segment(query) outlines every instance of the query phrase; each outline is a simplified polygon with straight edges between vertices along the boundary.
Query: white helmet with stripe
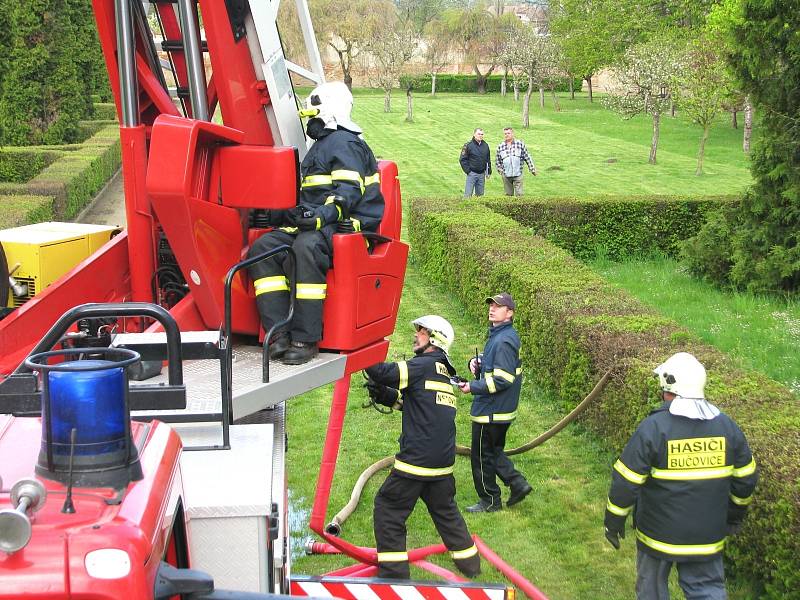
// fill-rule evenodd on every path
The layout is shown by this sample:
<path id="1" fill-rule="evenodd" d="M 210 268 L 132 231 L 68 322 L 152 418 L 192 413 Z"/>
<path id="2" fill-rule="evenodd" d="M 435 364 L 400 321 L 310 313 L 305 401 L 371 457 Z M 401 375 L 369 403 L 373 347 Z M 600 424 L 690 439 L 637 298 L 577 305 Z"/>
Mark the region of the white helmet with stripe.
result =
<path id="1" fill-rule="evenodd" d="M 663 391 L 672 393 L 682 398 L 693 399 L 705 399 L 706 370 L 703 365 L 691 354 L 684 352 L 680 352 L 673 355 L 656 368 L 653 372 L 659 379 L 660 386 Z"/>
<path id="2" fill-rule="evenodd" d="M 313 116 L 322 120 L 326 129 L 336 130 L 340 126 L 357 134 L 362 132 L 361 128 L 351 120 L 351 113 L 353 105 L 353 97 L 351 91 L 343 82 L 337 81 L 322 83 L 312 90 L 306 101 L 306 110 L 300 111 L 302 116 Z"/>
<path id="3" fill-rule="evenodd" d="M 447 353 L 456 336 L 453 327 L 447 320 L 440 316 L 436 315 L 427 315 L 418 318 L 412 322 L 415 328 L 424 328 L 430 332 L 430 344 L 438 347 Z"/>

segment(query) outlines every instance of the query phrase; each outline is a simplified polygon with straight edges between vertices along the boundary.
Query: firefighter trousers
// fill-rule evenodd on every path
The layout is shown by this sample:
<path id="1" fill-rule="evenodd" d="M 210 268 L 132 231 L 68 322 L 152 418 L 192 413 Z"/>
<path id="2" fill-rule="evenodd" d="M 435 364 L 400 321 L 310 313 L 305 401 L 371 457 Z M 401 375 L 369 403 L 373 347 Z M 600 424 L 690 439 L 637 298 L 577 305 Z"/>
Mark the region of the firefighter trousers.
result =
<path id="1" fill-rule="evenodd" d="M 284 245 L 292 246 L 297 264 L 297 282 L 290 282 L 292 263 L 289 253 L 281 253 L 253 265 L 248 269 L 255 289 L 258 309 L 264 329 L 268 332 L 274 323 L 284 319 L 288 313 L 290 283 L 295 283 L 297 293 L 293 319 L 285 329 L 290 334 L 293 341 L 306 342 L 318 342 L 322 337 L 322 320 L 323 302 L 327 294 L 326 275 L 332 264 L 332 253 L 331 236 L 325 231 L 288 232 L 282 229 L 275 229 L 263 235 L 254 242 L 248 253 L 249 258 Z"/>
<path id="2" fill-rule="evenodd" d="M 482 423 L 472 422 L 471 465 L 474 485 L 481 502 L 485 505 L 492 507 L 501 507 L 501 491 L 496 481 L 497 477 L 513 491 L 523 487 L 528 482 L 525 478 L 515 467 L 504 451 L 506 436 L 510 423 Z"/>
<path id="3" fill-rule="evenodd" d="M 374 528 L 379 564 L 378 577 L 387 578 L 410 579 L 410 571 L 406 546 L 406 522 L 420 497 L 425 503 L 437 530 L 458 569 L 468 577 L 474 577 L 480 573 L 480 557 L 463 518 L 455 502 L 455 480 L 452 474 L 441 479 L 425 480 L 407 478 L 393 470 L 382 485 L 376 496 L 374 506 Z"/>
<path id="4" fill-rule="evenodd" d="M 725 600 L 727 596 L 725 585 L 723 559 L 721 555 L 707 561 L 675 562 L 654 557 L 638 549 L 637 554 L 637 567 L 636 596 L 637 600 L 670 600 L 668 585 L 669 575 L 674 565 L 677 570 L 679 584 L 687 600 Z"/>

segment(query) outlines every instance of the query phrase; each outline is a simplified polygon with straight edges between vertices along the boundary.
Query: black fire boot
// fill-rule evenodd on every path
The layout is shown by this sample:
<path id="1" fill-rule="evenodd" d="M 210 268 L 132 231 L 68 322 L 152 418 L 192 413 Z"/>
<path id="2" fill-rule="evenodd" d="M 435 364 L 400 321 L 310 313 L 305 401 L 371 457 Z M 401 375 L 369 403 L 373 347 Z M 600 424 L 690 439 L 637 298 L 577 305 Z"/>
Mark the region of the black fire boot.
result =
<path id="1" fill-rule="evenodd" d="M 289 365 L 298 365 L 306 363 L 317 355 L 319 351 L 317 342 L 306 342 L 292 341 L 290 347 L 283 355 L 282 362 Z"/>
<path id="2" fill-rule="evenodd" d="M 517 486 L 512 486 L 510 496 L 506 504 L 509 508 L 510 507 L 520 502 L 528 495 L 532 492 L 532 488 L 528 482 L 523 480 L 523 482 Z"/>
<path id="3" fill-rule="evenodd" d="M 289 350 L 291 341 L 289 334 L 284 332 L 285 333 L 279 333 L 273 336 L 268 345 L 269 351 L 269 359 L 276 359 L 281 357 Z"/>

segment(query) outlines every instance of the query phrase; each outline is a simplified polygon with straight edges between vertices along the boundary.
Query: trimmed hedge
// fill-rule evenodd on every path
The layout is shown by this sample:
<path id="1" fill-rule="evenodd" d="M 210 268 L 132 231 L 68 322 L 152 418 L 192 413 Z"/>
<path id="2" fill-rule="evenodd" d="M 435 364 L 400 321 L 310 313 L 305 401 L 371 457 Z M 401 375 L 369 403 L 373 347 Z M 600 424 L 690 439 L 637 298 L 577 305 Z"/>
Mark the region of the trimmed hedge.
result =
<path id="1" fill-rule="evenodd" d="M 29 197 L 42 195 L 51 206 L 44 213 L 38 208 L 32 211 L 18 205 L 30 223 L 46 220 L 72 220 L 91 200 L 94 196 L 116 172 L 121 163 L 119 133 L 117 124 L 105 124 L 91 137 L 79 146 L 62 147 L 59 151 L 60 157 L 47 166 L 26 183 L 0 183 L 0 195 Z M 8 217 L 18 225 L 18 215 Z M 47 218 L 41 220 L 38 215 L 47 213 Z M 38 154 L 28 148 L 29 154 Z M 4 197 L 2 206 L 6 205 Z"/>
<path id="2" fill-rule="evenodd" d="M 485 307 L 474 300 L 503 289 L 512 293 L 520 307 L 516 319 L 521 336 L 526 374 L 553 391 L 566 409 L 574 407 L 608 368 L 614 373 L 600 400 L 588 409 L 582 421 L 604 439 L 618 453 L 641 419 L 659 402 L 651 370 L 671 354 L 683 350 L 693 352 L 709 369 L 708 397 L 735 418 L 747 435 L 761 471 L 761 479 L 751 511 L 740 534 L 731 540 L 726 551 L 735 571 L 764 582 L 768 598 L 800 598 L 800 421 L 796 397 L 785 387 L 758 373 L 742 370 L 735 361 L 609 283 L 570 254 L 530 232 L 510 218 L 482 208 L 481 201 L 459 201 L 438 198 L 413 201 L 410 236 L 415 259 L 430 277 L 445 285 L 463 282 L 452 290 L 477 320 L 485 318 Z"/>
<path id="3" fill-rule="evenodd" d="M 477 79 L 475 75 L 444 74 L 438 74 L 436 78 L 436 92 L 477 93 Z M 487 81 L 486 91 L 490 93 L 500 93 L 502 75 L 490 75 Z M 415 89 L 422 91 L 431 89 L 431 74 L 419 75 Z M 569 92 L 569 78 L 564 78 L 554 87 L 557 92 Z M 575 78 L 574 85 L 576 91 L 580 91 L 582 82 L 581 78 Z M 509 93 L 513 93 L 513 82 L 509 75 L 507 88 Z M 521 91 L 527 89 L 527 81 L 522 81 L 519 86 Z"/>
<path id="4" fill-rule="evenodd" d="M 99 121 L 115 121 L 117 118 L 116 105 L 112 102 L 95 102 L 93 105 L 93 119 Z"/>
<path id="5" fill-rule="evenodd" d="M 53 207 L 55 197 L 49 196 L 15 195 L 0 195 L 0 229 L 10 228 L 28 224 L 50 221 L 54 220 Z"/>
<path id="6" fill-rule="evenodd" d="M 707 213 L 723 205 L 738 206 L 741 198 L 734 196 L 708 196 L 700 197 L 655 195 L 651 196 L 608 196 L 573 198 L 501 198 L 482 201 L 492 210 L 510 217 L 519 223 L 530 228 L 532 232 L 565 249 L 581 260 L 590 260 L 602 255 L 612 260 L 619 260 L 634 256 L 645 256 L 656 251 L 668 256 L 679 256 L 682 241 L 698 233 L 703 224 Z"/>
<path id="7" fill-rule="evenodd" d="M 21 150 L 7 148 L 0 152 L 0 182 L 22 183 L 26 182 L 39 173 L 47 166 L 56 160 L 59 155 L 57 152 L 44 152 L 25 149 Z"/>

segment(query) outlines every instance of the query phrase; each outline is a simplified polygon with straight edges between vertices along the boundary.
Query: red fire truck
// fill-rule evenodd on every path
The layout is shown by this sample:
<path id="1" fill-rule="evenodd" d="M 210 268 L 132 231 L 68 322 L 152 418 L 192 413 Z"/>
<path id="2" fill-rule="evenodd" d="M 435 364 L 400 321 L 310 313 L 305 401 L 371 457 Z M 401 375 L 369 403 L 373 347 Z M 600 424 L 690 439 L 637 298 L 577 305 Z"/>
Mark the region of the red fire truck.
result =
<path id="1" fill-rule="evenodd" d="M 467 583 L 424 559 L 444 549 L 440 545 L 409 551 L 411 561 L 446 579 L 440 583 L 376 581 L 376 550 L 356 546 L 324 530 L 328 500 L 336 463 L 351 374 L 385 358 L 397 315 L 409 247 L 400 240 L 401 201 L 396 164 L 381 160 L 378 171 L 386 209 L 378 234 L 335 234 L 334 261 L 328 276 L 320 356 L 299 367 L 270 364 L 246 267 L 292 249 L 284 246 L 259 257 L 245 258 L 251 242 L 263 233 L 262 211 L 295 206 L 299 195 L 299 162 L 309 147 L 298 116 L 291 74 L 322 83 L 322 68 L 305 0 L 297 0 L 298 21 L 309 51 L 305 67 L 285 58 L 275 22 L 279 2 L 264 0 L 92 0 L 120 122 L 127 227 L 44 289 L 31 290 L 35 282 L 12 281 L 8 313 L 0 324 L 0 598 L 263 598 L 266 593 L 347 598 L 509 598 L 513 587 Z M 344 552 L 356 561 L 353 566 L 315 578 L 290 574 L 283 402 L 295 395 L 336 381 L 310 526 L 324 541 L 315 545 L 319 552 Z M 545 597 L 507 567 L 511 580 L 531 598 Z M 46 244 L 32 235 L 30 256 L 41 256 L 40 245 L 60 243 L 48 233 Z M 476 540 L 484 555 L 502 567 L 504 563 Z M 24 233 L 13 238 L 25 245 Z"/>

